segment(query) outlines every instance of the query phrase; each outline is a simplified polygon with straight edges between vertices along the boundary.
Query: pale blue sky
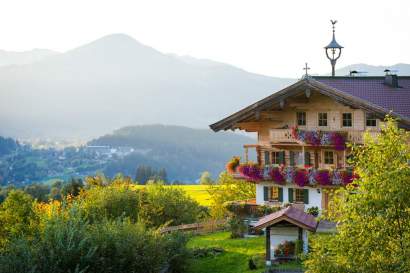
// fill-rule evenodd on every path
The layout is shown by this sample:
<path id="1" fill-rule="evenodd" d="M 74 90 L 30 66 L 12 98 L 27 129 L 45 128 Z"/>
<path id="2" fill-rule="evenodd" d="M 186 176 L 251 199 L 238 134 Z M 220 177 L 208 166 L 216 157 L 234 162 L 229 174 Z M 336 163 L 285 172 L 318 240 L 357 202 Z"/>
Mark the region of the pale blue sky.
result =
<path id="1" fill-rule="evenodd" d="M 337 66 L 361 62 L 377 65 L 389 65 L 401 62 L 410 63 L 410 1 L 391 0 L 387 1 L 295 1 L 289 0 L 283 1 L 265 0 L 241 1 L 211 0 L 201 1 L 159 0 L 135 1 L 71 0 L 67 1 L 55 0 L 1 0 L 0 5 L 0 49 L 21 51 L 36 48 L 47 48 L 60 51 L 65 51 L 111 33 L 126 33 L 134 38 L 163 52 L 211 59 L 232 64 L 253 72 L 274 76 L 297 77 L 303 73 L 302 68 L 305 62 L 309 62 L 312 73 L 329 73 L 329 65 L 322 48 L 331 41 L 331 30 L 329 19 L 337 19 L 337 41 L 346 48 Z"/>

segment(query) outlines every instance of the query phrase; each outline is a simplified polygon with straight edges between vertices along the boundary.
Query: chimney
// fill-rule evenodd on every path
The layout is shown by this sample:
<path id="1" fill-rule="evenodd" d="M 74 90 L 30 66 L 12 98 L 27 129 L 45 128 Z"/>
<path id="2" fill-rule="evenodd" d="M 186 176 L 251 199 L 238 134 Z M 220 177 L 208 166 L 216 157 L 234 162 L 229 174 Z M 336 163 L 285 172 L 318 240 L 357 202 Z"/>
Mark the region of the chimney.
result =
<path id="1" fill-rule="evenodd" d="M 394 88 L 398 88 L 399 87 L 398 82 L 398 76 L 394 74 L 387 74 L 385 75 L 384 84 Z"/>

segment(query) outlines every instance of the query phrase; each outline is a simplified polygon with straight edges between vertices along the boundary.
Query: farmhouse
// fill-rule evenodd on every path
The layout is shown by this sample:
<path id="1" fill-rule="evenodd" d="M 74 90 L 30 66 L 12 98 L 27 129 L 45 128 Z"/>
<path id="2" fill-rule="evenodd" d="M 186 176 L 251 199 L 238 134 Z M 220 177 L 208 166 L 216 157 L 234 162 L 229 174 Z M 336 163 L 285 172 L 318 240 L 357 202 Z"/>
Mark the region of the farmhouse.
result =
<path id="1" fill-rule="evenodd" d="M 365 131 L 371 136 L 377 135 L 382 127 L 385 115 L 389 114 L 398 119 L 398 126 L 406 129 L 410 128 L 410 77 L 398 76 L 385 69 L 385 76 L 358 76 L 354 72 L 347 76 L 334 76 L 334 67 L 343 47 L 336 42 L 333 29 L 333 40 L 325 49 L 332 66 L 332 76 L 312 76 L 308 74 L 308 66 L 304 76 L 295 83 L 211 125 L 211 129 L 215 131 L 238 129 L 257 133 L 257 143 L 244 145 L 243 163 L 235 157 L 227 166 L 232 175 L 256 184 L 256 199 L 248 204 L 255 206 L 280 206 L 292 204 L 287 208 L 259 219 L 254 227 L 266 230 L 267 240 L 267 260 L 275 259 L 275 251 L 282 240 L 304 240 L 304 249 L 307 250 L 307 231 L 315 232 L 318 228 L 318 224 L 313 216 L 307 213 L 313 211 L 320 213 L 328 208 L 332 190 L 351 183 L 355 174 L 349 163 L 351 149 L 347 143 L 363 144 Z M 249 162 L 249 148 L 256 151 L 256 162 Z"/>

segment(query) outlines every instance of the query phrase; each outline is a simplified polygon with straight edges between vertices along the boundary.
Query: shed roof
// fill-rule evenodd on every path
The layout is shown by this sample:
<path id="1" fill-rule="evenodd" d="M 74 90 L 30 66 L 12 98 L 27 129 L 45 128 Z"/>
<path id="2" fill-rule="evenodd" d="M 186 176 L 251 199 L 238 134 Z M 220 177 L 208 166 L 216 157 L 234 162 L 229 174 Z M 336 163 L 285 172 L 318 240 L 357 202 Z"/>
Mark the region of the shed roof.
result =
<path id="1" fill-rule="evenodd" d="M 317 223 L 314 216 L 306 213 L 302 210 L 292 206 L 287 207 L 281 210 L 268 215 L 261 218 L 258 221 L 254 226 L 257 229 L 262 229 L 266 227 L 272 226 L 280 222 L 285 221 L 293 224 L 301 228 L 311 231 L 316 231 Z"/>

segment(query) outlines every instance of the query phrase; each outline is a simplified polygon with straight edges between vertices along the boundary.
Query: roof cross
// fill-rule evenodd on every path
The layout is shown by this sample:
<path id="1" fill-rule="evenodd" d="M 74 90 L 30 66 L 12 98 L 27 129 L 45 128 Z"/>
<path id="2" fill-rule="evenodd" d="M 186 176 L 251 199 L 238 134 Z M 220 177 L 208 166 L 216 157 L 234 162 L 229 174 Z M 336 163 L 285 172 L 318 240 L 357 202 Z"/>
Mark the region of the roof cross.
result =
<path id="1" fill-rule="evenodd" d="M 305 77 L 308 77 L 308 70 L 310 70 L 310 67 L 308 67 L 308 63 L 306 61 L 305 65 L 306 66 L 302 69 L 305 70 Z"/>

